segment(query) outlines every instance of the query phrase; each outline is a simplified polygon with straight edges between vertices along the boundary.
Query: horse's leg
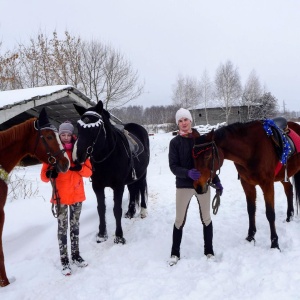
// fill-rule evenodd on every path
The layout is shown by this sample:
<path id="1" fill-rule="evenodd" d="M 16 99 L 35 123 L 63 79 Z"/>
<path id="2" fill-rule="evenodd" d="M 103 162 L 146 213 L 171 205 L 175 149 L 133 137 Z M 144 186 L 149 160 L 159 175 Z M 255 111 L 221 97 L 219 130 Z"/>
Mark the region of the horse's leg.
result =
<path id="1" fill-rule="evenodd" d="M 6 201 L 7 195 L 7 186 L 1 179 L 0 182 L 0 287 L 3 287 L 9 285 L 9 282 L 6 273 L 4 259 L 3 247 L 2 236 L 5 218 L 4 207 Z"/>
<path id="2" fill-rule="evenodd" d="M 264 195 L 266 210 L 266 216 L 269 222 L 271 234 L 271 248 L 276 248 L 280 250 L 278 242 L 278 236 L 276 232 L 275 221 L 274 197 L 274 183 L 272 182 L 265 182 L 261 187 Z"/>
<path id="3" fill-rule="evenodd" d="M 255 220 L 256 206 L 256 190 L 255 186 L 248 183 L 242 179 L 241 178 L 241 183 L 245 193 L 246 197 L 247 204 L 247 208 L 249 220 L 248 237 L 247 235 L 246 240 L 250 242 L 252 241 L 256 242 L 254 237 L 256 233 L 256 224 Z"/>
<path id="4" fill-rule="evenodd" d="M 287 199 L 287 216 L 286 221 L 289 222 L 291 221 L 294 215 L 293 197 L 293 186 L 290 181 L 286 182 L 281 181 L 282 184 L 284 188 Z"/>
<path id="5" fill-rule="evenodd" d="M 136 212 L 136 205 L 140 206 L 139 205 L 139 201 L 141 198 L 141 210 L 140 214 L 141 218 L 145 218 L 147 215 L 147 187 L 146 174 L 144 174 L 140 179 L 129 185 L 128 184 L 129 196 L 129 201 L 128 210 L 125 215 L 126 218 L 133 218 Z"/>
<path id="6" fill-rule="evenodd" d="M 129 193 L 129 199 L 128 210 L 125 214 L 125 218 L 129 218 L 129 219 L 133 218 L 136 212 L 136 204 L 139 205 L 139 201 L 140 195 L 138 186 L 139 184 L 139 180 L 138 180 L 134 182 L 128 185 L 127 185 Z"/>
<path id="7" fill-rule="evenodd" d="M 97 209 L 99 217 L 99 231 L 96 237 L 96 242 L 98 243 L 105 242 L 108 238 L 107 234 L 106 223 L 106 211 L 105 196 L 104 187 L 99 187 L 93 184 L 92 185 L 93 189 L 95 193 L 97 200 Z"/>
<path id="8" fill-rule="evenodd" d="M 148 192 L 146 176 L 146 173 L 141 179 L 140 187 L 141 203 L 141 210 L 140 214 L 141 218 L 145 218 L 147 215 L 147 208 Z"/>
<path id="9" fill-rule="evenodd" d="M 126 242 L 125 238 L 123 236 L 123 232 L 121 223 L 122 213 L 122 200 L 125 186 L 123 185 L 119 186 L 121 187 L 115 188 L 114 189 L 114 206 L 113 210 L 116 222 L 116 226 L 115 237 L 114 242 L 117 243 L 125 244 Z"/>

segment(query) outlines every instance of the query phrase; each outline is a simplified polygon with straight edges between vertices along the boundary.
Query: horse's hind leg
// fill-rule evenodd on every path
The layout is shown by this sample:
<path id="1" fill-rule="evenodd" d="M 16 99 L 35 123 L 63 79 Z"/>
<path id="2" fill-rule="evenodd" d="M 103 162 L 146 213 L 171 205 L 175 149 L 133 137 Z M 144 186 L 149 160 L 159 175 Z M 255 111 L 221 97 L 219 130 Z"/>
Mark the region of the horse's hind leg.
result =
<path id="1" fill-rule="evenodd" d="M 128 184 L 129 196 L 129 201 L 128 210 L 125 214 L 126 219 L 127 218 L 133 218 L 136 212 L 136 205 L 140 206 L 139 205 L 139 201 L 141 198 L 141 210 L 140 214 L 141 218 L 145 218 L 147 215 L 147 187 L 146 174 L 144 174 L 140 179 L 129 185 Z"/>
<path id="2" fill-rule="evenodd" d="M 140 216 L 141 218 L 145 218 L 147 215 L 147 208 L 148 192 L 146 176 L 146 173 L 141 180 L 140 186 L 141 202 L 141 209 Z"/>
<path id="3" fill-rule="evenodd" d="M 3 287 L 9 285 L 9 282 L 6 273 L 4 259 L 3 247 L 2 236 L 5 218 L 4 207 L 6 201 L 7 193 L 7 186 L 1 179 L 0 182 L 0 287 Z"/>
<path id="4" fill-rule="evenodd" d="M 293 197 L 293 186 L 290 181 L 286 182 L 281 181 L 282 184 L 284 188 L 287 199 L 287 216 L 286 221 L 289 222 L 291 221 L 294 215 Z"/>
<path id="5" fill-rule="evenodd" d="M 246 240 L 250 242 L 253 241 L 255 242 L 256 226 L 255 218 L 256 208 L 256 191 L 255 186 L 249 184 L 241 178 L 241 183 L 244 190 L 246 196 L 247 206 L 249 221 L 248 236 L 247 234 Z"/>

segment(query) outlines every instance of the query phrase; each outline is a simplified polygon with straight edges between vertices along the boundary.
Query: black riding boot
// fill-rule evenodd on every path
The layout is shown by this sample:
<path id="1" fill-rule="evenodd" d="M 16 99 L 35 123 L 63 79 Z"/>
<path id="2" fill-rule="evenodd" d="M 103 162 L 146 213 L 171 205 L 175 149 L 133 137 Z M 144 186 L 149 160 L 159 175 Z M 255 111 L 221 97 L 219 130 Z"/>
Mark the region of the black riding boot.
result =
<path id="1" fill-rule="evenodd" d="M 204 243 L 204 254 L 206 255 L 210 254 L 214 255 L 213 246 L 213 227 L 212 222 L 207 226 L 203 225 L 203 229 Z"/>
<path id="2" fill-rule="evenodd" d="M 173 241 L 172 245 L 171 256 L 174 255 L 180 258 L 180 247 L 182 236 L 182 227 L 181 229 L 177 229 L 174 224 L 173 231 Z"/>

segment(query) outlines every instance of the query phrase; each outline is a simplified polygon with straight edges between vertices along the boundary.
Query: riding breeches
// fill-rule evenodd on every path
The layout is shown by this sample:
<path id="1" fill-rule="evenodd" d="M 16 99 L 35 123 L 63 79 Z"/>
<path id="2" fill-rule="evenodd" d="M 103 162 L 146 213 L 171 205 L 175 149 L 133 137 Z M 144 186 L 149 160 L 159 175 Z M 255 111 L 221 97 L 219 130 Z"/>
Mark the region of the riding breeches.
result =
<path id="1" fill-rule="evenodd" d="M 71 205 L 61 205 L 59 215 L 57 219 L 58 221 L 58 239 L 60 255 L 61 259 L 68 258 L 67 236 L 68 224 L 68 207 L 69 209 L 70 230 L 71 250 L 72 255 L 79 252 L 79 220 L 81 212 L 82 206 L 82 202 L 79 202 Z"/>
<path id="2" fill-rule="evenodd" d="M 198 202 L 201 221 L 203 225 L 207 226 L 211 223 L 210 208 L 210 187 L 205 194 L 197 194 L 193 188 L 189 189 L 183 188 L 176 188 L 176 211 L 175 228 L 179 229 L 183 228 L 186 220 L 187 211 L 192 197 L 196 196 Z"/>

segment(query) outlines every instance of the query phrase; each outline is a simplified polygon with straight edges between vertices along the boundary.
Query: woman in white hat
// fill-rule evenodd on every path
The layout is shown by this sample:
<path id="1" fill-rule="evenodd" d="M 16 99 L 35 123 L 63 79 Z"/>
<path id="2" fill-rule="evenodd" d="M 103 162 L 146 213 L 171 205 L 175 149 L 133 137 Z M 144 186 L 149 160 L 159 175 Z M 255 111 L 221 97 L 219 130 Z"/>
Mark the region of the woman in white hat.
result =
<path id="1" fill-rule="evenodd" d="M 169 150 L 169 165 L 172 172 L 176 177 L 176 217 L 173 229 L 173 239 L 171 251 L 171 258 L 169 262 L 171 266 L 177 263 L 180 258 L 180 248 L 183 230 L 190 201 L 193 196 L 196 196 L 199 206 L 200 219 L 203 225 L 204 251 L 204 254 L 209 258 L 214 256 L 213 245 L 213 228 L 210 213 L 210 187 L 205 194 L 197 194 L 197 193 L 193 186 L 193 181 L 198 180 L 201 175 L 199 171 L 195 169 L 192 154 L 192 149 L 194 144 L 192 132 L 197 130 L 192 127 L 192 117 L 190 112 L 186 109 L 180 108 L 176 113 L 175 119 L 179 129 L 177 136 L 170 141 Z M 217 175 L 213 180 L 213 182 L 222 194 L 223 188 Z"/>

